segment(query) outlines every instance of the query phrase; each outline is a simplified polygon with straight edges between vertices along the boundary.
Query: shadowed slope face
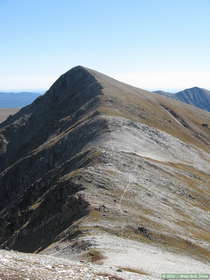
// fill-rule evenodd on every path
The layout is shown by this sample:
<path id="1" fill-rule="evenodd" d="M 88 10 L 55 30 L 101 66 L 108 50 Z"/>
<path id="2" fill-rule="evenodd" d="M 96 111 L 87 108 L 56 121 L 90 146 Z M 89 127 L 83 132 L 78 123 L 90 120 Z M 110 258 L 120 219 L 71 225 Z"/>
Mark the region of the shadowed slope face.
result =
<path id="1" fill-rule="evenodd" d="M 200 257 L 204 261 L 210 261 L 209 246 L 209 200 L 210 180 L 209 176 L 210 120 L 209 113 L 181 103 L 119 82 L 95 71 L 77 66 L 59 78 L 46 94 L 0 125 L 1 156 L 0 161 L 1 170 L 0 177 L 0 215 L 1 221 L 0 242 L 1 246 L 32 252 L 42 251 L 69 256 L 75 254 L 82 258 L 89 257 L 82 250 L 101 248 L 109 261 L 109 251 L 114 261 L 118 254 L 114 244 L 128 242 L 128 246 L 122 247 L 121 256 L 130 255 L 129 247 L 137 253 L 141 246 L 159 246 L 165 250 L 171 250 L 191 255 L 196 258 Z"/>
<path id="2" fill-rule="evenodd" d="M 11 163 L 27 154 L 28 152 L 42 144 L 50 137 L 57 135 L 67 128 L 74 124 L 85 115 L 85 117 L 92 113 L 98 102 L 98 95 L 100 95 L 100 84 L 95 80 L 94 76 L 90 75 L 88 71 L 81 67 L 75 67 L 75 68 L 61 76 L 46 93 L 45 95 L 38 98 L 30 105 L 26 107 L 0 125 L 1 132 L 6 138 L 8 140 L 7 151 L 5 166 L 1 164 L 1 168 L 11 164 Z"/>
<path id="3" fill-rule="evenodd" d="M 190 104 L 198 107 L 205 110 L 210 111 L 210 91 L 208 91 L 208 90 L 196 87 L 188 89 L 179 92 L 175 95 L 177 99 L 188 104 Z"/>
<path id="4" fill-rule="evenodd" d="M 74 220 L 87 212 L 88 203 L 75 193 L 85 188 L 79 184 L 60 182 L 60 178 L 67 171 L 74 170 L 76 165 L 80 166 L 82 156 L 78 155 L 78 160 L 74 159 L 84 146 L 103 129 L 105 125 L 103 120 L 97 120 L 97 114 L 96 109 L 99 101 L 98 97 L 101 93 L 101 86 L 89 72 L 81 67 L 76 67 L 59 78 L 44 96 L 39 97 L 33 103 L 5 121 L 0 127 L 1 144 L 0 165 L 2 170 L 0 182 L 1 194 L 0 205 L 2 226 L 1 244 L 11 237 L 10 246 L 27 251 L 33 251 L 50 243 L 52 239 Z M 40 242 L 40 235 L 45 235 L 45 231 L 49 233 Z M 31 233 L 23 238 L 21 231 Z"/>

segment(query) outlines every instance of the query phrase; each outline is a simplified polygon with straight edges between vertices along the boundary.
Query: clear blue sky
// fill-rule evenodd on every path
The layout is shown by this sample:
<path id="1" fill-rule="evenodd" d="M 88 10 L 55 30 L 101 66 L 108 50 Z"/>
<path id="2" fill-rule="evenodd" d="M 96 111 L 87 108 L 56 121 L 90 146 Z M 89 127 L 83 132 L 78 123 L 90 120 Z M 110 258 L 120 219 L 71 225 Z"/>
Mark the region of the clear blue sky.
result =
<path id="1" fill-rule="evenodd" d="M 126 82 L 132 83 L 144 88 L 153 89 L 159 88 L 166 89 L 177 89 L 193 85 L 210 88 L 210 0 L 0 0 L 0 36 L 1 40 L 0 49 L 0 89 L 27 89 L 48 88 L 55 79 L 70 68 L 77 65 L 83 65 L 113 76 Z"/>

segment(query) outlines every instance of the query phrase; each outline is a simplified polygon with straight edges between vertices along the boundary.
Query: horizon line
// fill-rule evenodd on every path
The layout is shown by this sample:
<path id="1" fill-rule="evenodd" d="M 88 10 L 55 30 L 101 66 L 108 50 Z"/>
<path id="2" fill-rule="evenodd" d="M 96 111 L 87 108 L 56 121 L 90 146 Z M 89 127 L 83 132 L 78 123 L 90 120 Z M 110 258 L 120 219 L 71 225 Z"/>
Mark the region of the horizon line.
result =
<path id="1" fill-rule="evenodd" d="M 193 87 L 177 88 L 144 88 L 138 87 L 144 90 L 151 91 L 149 92 L 159 91 L 163 91 L 169 93 L 176 93 L 180 91 L 183 91 L 189 89 L 195 88 L 199 88 L 207 90 L 210 90 L 210 88 L 208 88 L 200 86 L 191 86 Z M 46 92 L 49 88 L 44 89 L 42 88 L 36 89 L 38 88 L 25 88 L 27 89 L 22 88 L 18 89 L 17 88 L 15 89 L 0 89 L 0 93 L 20 93 L 24 92 L 33 93 L 38 93 L 42 94 Z M 133 85 L 131 84 L 130 84 L 131 86 Z"/>

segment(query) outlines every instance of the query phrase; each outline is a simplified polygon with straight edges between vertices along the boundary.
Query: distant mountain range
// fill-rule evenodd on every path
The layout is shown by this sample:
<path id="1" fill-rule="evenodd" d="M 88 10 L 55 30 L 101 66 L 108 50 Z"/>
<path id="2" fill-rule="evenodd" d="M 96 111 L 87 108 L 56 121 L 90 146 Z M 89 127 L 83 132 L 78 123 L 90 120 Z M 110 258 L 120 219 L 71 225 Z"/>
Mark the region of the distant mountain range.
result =
<path id="1" fill-rule="evenodd" d="M 23 107 L 33 102 L 41 93 L 33 92 L 0 92 L 0 108 L 16 108 Z"/>
<path id="2" fill-rule="evenodd" d="M 210 111 L 210 92 L 209 90 L 197 87 L 193 87 L 193 88 L 186 89 L 173 94 L 174 93 L 171 93 L 159 90 L 153 92 L 155 93 L 181 101 L 188 104 L 193 105 L 200 108 L 205 110 Z"/>
<path id="3" fill-rule="evenodd" d="M 166 97 L 172 98 L 197 107 L 207 111 L 210 111 L 210 92 L 209 90 L 197 87 L 193 87 L 193 88 L 186 89 L 178 92 L 177 93 L 173 93 L 160 90 L 153 91 L 153 93 L 156 93 Z M 20 108 L 30 104 L 39 96 L 41 95 L 41 92 L 1 92 L 0 90 L 0 108 Z"/>

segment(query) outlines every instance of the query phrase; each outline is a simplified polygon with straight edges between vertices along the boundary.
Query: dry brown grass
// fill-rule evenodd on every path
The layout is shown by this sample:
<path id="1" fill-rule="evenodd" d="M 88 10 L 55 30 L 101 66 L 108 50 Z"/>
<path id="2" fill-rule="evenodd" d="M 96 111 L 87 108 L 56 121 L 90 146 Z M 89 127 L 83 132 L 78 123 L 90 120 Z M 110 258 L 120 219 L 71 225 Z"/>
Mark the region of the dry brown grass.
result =
<path id="1" fill-rule="evenodd" d="M 86 219 L 89 221 L 93 221 L 94 222 L 99 221 L 102 217 L 101 213 L 97 210 L 94 209 L 90 210 L 90 211 Z"/>
<path id="2" fill-rule="evenodd" d="M 99 109 L 99 112 L 106 115 L 124 117 L 128 119 L 146 124 L 164 131 L 174 136 L 187 143 L 190 143 L 198 147 L 207 151 L 210 150 L 208 142 L 210 137 L 210 130 L 203 127 L 202 124 L 210 122 L 210 116 L 208 113 L 178 101 L 167 98 L 162 96 L 150 94 L 150 93 L 143 90 L 127 87 L 120 91 L 120 86 L 118 83 L 119 89 L 114 91 L 108 88 L 104 90 L 105 96 L 100 97 L 102 105 Z M 108 95 L 112 102 L 106 102 L 106 98 Z M 169 113 L 173 111 L 173 114 Z"/>
<path id="3" fill-rule="evenodd" d="M 70 172 L 59 178 L 59 182 L 65 182 L 74 177 L 80 174 L 82 170 L 81 169 L 78 169 L 74 170 Z"/>
<path id="4" fill-rule="evenodd" d="M 42 201 L 38 201 L 34 203 L 34 204 L 29 207 L 29 210 L 35 210 L 41 205 Z"/>
<path id="5" fill-rule="evenodd" d="M 178 180 L 182 182 L 182 183 L 185 187 L 189 195 L 190 195 L 195 198 L 193 199 L 188 198 L 190 197 L 182 197 L 182 199 L 186 201 L 187 202 L 185 203 L 190 202 L 191 205 L 199 208 L 205 211 L 209 211 L 210 209 L 209 198 L 210 200 L 210 175 L 201 171 L 196 169 L 192 166 L 187 165 L 178 163 L 166 162 L 162 162 L 155 160 L 150 159 L 150 161 L 157 162 L 162 165 L 170 166 L 176 170 L 178 171 L 174 173 L 174 174 L 177 179 Z M 180 173 L 184 171 L 187 174 L 182 174 Z"/>
<path id="6" fill-rule="evenodd" d="M 163 245 L 165 247 L 169 249 L 174 249 L 179 252 L 181 252 L 194 257 L 197 258 L 199 258 L 203 260 L 210 261 L 210 251 L 194 243 L 179 236 L 174 236 L 168 235 L 161 233 L 153 233 L 153 241 L 154 239 L 155 243 L 159 243 Z"/>
<path id="7" fill-rule="evenodd" d="M 149 273 L 141 269 L 137 269 L 129 267 L 120 267 L 120 269 L 125 271 L 138 274 L 143 275 L 151 275 Z"/>
<path id="8" fill-rule="evenodd" d="M 207 242 L 208 243 L 210 243 L 210 232 L 209 230 L 203 231 L 205 230 L 199 230 L 201 231 L 195 230 L 193 229 L 191 232 L 191 236 L 196 239 L 201 240 L 203 240 Z"/>
<path id="9" fill-rule="evenodd" d="M 196 228 L 200 229 L 200 227 L 194 223 L 192 222 L 190 221 L 192 220 L 176 220 L 175 223 L 183 228 L 184 228 L 188 230 L 191 229 L 189 230 Z"/>
<path id="10" fill-rule="evenodd" d="M 111 229 L 99 226 L 98 225 L 97 229 L 108 233 L 113 234 L 118 237 L 137 241 L 147 243 L 153 245 L 158 245 L 158 247 L 161 247 L 170 251 L 182 253 L 191 256 L 195 258 L 200 259 L 207 261 L 210 261 L 210 252 L 209 250 L 191 242 L 191 241 L 183 238 L 177 235 L 174 235 L 166 233 L 160 233 L 157 231 L 149 231 L 149 234 L 150 238 L 140 233 L 136 233 L 138 231 L 131 228 L 124 228 L 126 229 L 120 231 L 116 229 Z M 201 238 L 197 232 L 197 236 L 199 240 Z M 203 239 L 205 237 L 203 236 L 202 236 Z"/>
<path id="11" fill-rule="evenodd" d="M 101 262 L 105 259 L 105 255 L 104 257 L 103 255 L 99 250 L 95 249 L 90 249 L 88 252 L 83 254 L 82 257 L 83 259 L 84 257 L 87 261 L 98 264 L 103 264 L 103 262 Z"/>

